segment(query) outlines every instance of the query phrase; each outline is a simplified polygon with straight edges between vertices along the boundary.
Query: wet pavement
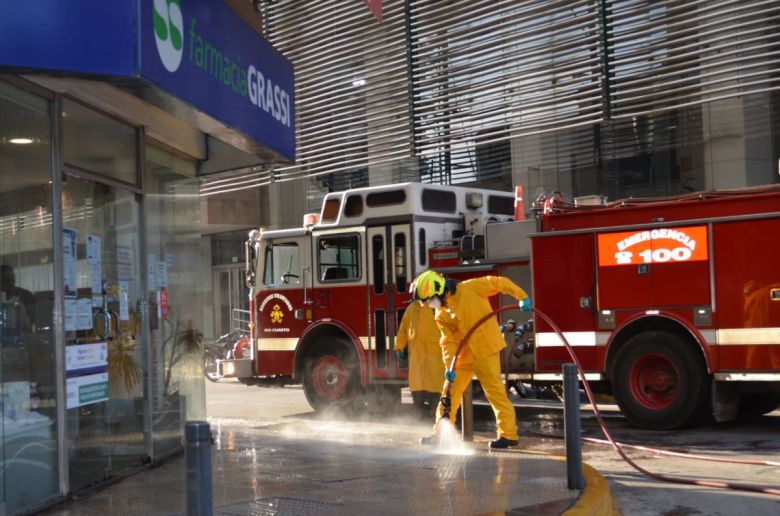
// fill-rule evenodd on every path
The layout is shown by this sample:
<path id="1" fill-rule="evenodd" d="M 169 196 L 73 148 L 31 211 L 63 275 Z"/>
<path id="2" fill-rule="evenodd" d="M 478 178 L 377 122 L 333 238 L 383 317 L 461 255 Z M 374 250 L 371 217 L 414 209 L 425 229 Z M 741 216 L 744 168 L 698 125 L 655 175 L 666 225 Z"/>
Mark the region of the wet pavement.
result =
<path id="1" fill-rule="evenodd" d="M 305 514 L 482 514 L 494 512 L 522 515 L 562 514 L 578 500 L 581 492 L 567 489 L 565 462 L 553 456 L 529 451 L 532 447 L 522 439 L 517 449 L 495 452 L 487 451 L 487 442 L 494 435 L 479 431 L 473 443 L 457 443 L 445 449 L 423 447 L 417 443 L 420 436 L 430 433 L 430 426 L 404 417 L 388 422 L 320 419 L 311 416 L 279 422 L 243 419 L 212 419 L 214 513 L 226 515 Z M 186 482 L 184 455 L 169 460 L 158 467 L 147 469 L 84 498 L 68 501 L 52 509 L 49 513 L 62 515 L 121 514 L 184 514 L 186 510 Z"/>

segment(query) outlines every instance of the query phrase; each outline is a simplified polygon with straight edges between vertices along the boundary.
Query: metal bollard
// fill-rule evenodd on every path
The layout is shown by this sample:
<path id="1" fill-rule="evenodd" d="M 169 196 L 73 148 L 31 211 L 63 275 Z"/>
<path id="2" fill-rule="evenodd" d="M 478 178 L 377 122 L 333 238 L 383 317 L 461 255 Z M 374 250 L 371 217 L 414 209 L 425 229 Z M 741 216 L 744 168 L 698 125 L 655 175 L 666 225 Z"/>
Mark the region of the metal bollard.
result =
<path id="1" fill-rule="evenodd" d="M 473 441 L 473 420 L 473 395 L 472 382 L 469 383 L 463 394 L 461 406 L 461 416 L 462 438 L 463 442 L 469 442 Z"/>
<path id="2" fill-rule="evenodd" d="M 562 366 L 563 374 L 564 400 L 564 429 L 567 465 L 567 480 L 569 489 L 583 489 L 585 485 L 584 480 L 582 466 L 581 427 L 579 381 L 577 369 L 574 364 L 565 364 Z"/>
<path id="3" fill-rule="evenodd" d="M 203 421 L 186 422 L 185 431 L 186 444 L 187 506 L 187 516 L 211 516 L 213 511 L 212 473 L 211 456 L 211 434 L 209 424 Z"/>

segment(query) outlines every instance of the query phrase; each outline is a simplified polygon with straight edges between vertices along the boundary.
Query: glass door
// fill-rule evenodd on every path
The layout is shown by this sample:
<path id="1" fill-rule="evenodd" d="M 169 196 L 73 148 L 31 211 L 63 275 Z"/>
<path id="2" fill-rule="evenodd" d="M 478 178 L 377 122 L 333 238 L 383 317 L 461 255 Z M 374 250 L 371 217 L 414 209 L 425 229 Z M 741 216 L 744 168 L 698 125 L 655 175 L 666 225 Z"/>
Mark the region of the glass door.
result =
<path id="1" fill-rule="evenodd" d="M 118 474 L 124 469 L 142 463 L 147 455 L 144 419 L 145 409 L 145 344 L 143 340 L 140 261 L 139 201 L 133 192 L 97 182 L 66 175 L 62 193 L 63 215 L 63 251 L 66 358 L 65 370 L 67 390 L 67 444 L 69 452 L 70 488 L 75 491 Z"/>
<path id="2" fill-rule="evenodd" d="M 218 337 L 236 331 L 245 329 L 245 322 L 248 318 L 248 308 L 249 292 L 246 286 L 246 275 L 243 264 L 239 265 L 213 267 L 213 289 L 215 313 L 215 335 Z"/>

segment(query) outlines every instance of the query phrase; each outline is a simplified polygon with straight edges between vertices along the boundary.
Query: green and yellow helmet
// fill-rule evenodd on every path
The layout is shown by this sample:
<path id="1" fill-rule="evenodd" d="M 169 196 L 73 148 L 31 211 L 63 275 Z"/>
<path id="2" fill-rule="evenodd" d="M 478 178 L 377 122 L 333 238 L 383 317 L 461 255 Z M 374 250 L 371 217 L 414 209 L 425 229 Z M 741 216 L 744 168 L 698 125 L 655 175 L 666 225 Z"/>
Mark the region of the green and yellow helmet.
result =
<path id="1" fill-rule="evenodd" d="M 414 280 L 413 285 L 417 298 L 424 301 L 436 296 L 440 296 L 444 294 L 445 288 L 445 279 L 438 273 L 432 270 L 429 270 L 422 273 Z"/>

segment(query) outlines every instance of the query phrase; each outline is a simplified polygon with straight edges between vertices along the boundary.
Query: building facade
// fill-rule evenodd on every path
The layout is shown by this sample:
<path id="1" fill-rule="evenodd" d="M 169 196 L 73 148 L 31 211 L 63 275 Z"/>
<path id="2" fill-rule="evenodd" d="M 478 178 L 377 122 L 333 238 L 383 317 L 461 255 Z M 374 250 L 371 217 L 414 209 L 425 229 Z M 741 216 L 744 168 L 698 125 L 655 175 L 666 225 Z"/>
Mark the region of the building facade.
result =
<path id="1" fill-rule="evenodd" d="M 182 450 L 183 423 L 204 418 L 203 349 L 210 296 L 208 253 L 203 254 L 200 184 L 202 176 L 238 165 L 294 160 L 294 106 L 291 65 L 227 4 L 202 0 L 155 2 L 144 0 L 107 5 L 96 0 L 65 4 L 46 1 L 4 5 L 0 24 L 0 263 L 3 271 L 0 298 L 0 514 L 28 512 Z M 260 98 L 259 90 L 271 87 L 272 96 Z"/>
<path id="2" fill-rule="evenodd" d="M 265 223 L 272 226 L 298 225 L 302 210 L 316 210 L 325 191 L 408 180 L 447 184 L 468 183 L 505 190 L 521 184 L 528 198 L 560 189 L 567 197 L 600 194 L 612 200 L 632 196 L 661 196 L 716 188 L 721 189 L 777 182 L 780 153 L 780 3 L 761 0 L 722 1 L 644 0 L 383 0 L 383 22 L 373 17 L 363 2 L 279 0 L 261 3 L 268 40 L 296 64 L 298 158 L 294 166 L 274 166 L 245 173 L 233 184 L 204 185 L 204 191 L 214 195 L 219 189 L 254 184 L 297 201 L 272 208 Z"/>

